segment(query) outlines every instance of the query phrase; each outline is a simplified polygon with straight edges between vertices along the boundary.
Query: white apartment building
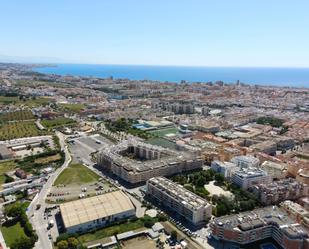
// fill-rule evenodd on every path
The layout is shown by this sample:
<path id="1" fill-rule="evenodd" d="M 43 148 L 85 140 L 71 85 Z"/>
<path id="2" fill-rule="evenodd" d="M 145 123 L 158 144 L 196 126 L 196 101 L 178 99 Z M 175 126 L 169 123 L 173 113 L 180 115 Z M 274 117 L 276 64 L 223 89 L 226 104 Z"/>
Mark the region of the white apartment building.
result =
<path id="1" fill-rule="evenodd" d="M 270 175 L 269 177 L 266 172 L 256 168 L 251 167 L 247 168 L 242 168 L 236 171 L 233 175 L 231 181 L 235 184 L 246 190 L 256 185 L 261 184 L 265 184 L 270 183 L 272 179 Z"/>
<path id="2" fill-rule="evenodd" d="M 260 163 L 259 159 L 255 157 L 248 155 L 250 156 L 237 156 L 231 159 L 231 162 L 235 163 L 237 166 L 241 168 L 246 167 L 258 167 Z"/>
<path id="3" fill-rule="evenodd" d="M 233 174 L 233 173 L 239 169 L 237 165 L 233 163 L 224 161 L 213 160 L 211 164 L 211 168 L 216 172 L 221 174 L 226 178 L 231 178 Z"/>
<path id="4" fill-rule="evenodd" d="M 147 194 L 153 199 L 157 201 L 162 205 L 179 214 L 192 223 L 196 225 L 201 224 L 211 217 L 212 211 L 212 205 L 202 198 L 188 190 L 182 186 L 171 181 L 164 177 L 157 177 L 147 180 Z"/>

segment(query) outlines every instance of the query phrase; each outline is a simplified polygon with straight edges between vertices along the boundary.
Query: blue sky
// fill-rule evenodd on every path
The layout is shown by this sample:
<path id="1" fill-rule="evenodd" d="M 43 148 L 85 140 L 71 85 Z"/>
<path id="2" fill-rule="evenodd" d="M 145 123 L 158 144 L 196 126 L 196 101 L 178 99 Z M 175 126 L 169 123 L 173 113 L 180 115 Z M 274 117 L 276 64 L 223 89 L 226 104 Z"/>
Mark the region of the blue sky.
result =
<path id="1" fill-rule="evenodd" d="M 0 56 L 16 56 L 30 58 L 43 58 L 54 62 L 58 58 L 65 62 L 108 64 L 186 65 L 197 66 L 261 66 L 284 67 L 309 67 L 309 0 L 171 0 L 52 0 L 48 1 L 36 0 L 1 0 L 0 5 Z"/>

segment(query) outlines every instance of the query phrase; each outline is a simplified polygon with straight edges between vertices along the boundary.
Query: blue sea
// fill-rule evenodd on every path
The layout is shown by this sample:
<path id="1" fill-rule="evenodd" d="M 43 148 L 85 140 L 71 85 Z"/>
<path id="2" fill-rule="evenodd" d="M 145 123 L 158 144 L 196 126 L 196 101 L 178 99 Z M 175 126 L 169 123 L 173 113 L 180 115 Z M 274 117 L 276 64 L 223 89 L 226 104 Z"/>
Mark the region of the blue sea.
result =
<path id="1" fill-rule="evenodd" d="M 55 66 L 34 68 L 34 70 L 41 73 L 64 75 L 85 76 L 89 76 L 105 78 L 112 76 L 115 78 L 126 78 L 134 80 L 144 80 L 144 79 L 161 81 L 178 82 L 185 80 L 189 82 L 204 82 L 221 80 L 227 83 L 234 83 L 238 80 L 244 83 L 251 84 L 277 86 L 304 87 L 309 87 L 309 68 L 251 68 L 229 67 L 196 67 L 174 66 L 153 66 L 131 65 L 106 65 L 84 64 L 58 64 Z"/>

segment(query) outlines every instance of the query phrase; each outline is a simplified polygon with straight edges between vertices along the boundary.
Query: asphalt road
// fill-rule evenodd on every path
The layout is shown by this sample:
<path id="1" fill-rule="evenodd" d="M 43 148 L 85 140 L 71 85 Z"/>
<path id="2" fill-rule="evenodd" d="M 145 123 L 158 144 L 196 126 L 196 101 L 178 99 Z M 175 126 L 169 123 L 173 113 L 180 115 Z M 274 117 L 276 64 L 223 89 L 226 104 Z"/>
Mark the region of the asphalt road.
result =
<path id="1" fill-rule="evenodd" d="M 65 161 L 63 165 L 50 175 L 46 183 L 41 190 L 35 197 L 29 206 L 27 212 L 29 219 L 32 224 L 34 229 L 35 229 L 38 236 L 38 240 L 35 245 L 34 249 L 52 249 L 52 241 L 48 238 L 47 227 L 47 222 L 44 218 L 44 210 L 49 205 L 45 203 L 45 199 L 48 192 L 51 188 L 53 183 L 60 173 L 70 164 L 71 158 L 68 148 L 65 142 L 65 138 L 63 134 L 59 132 L 55 132 L 59 139 L 61 148 L 65 153 Z M 41 204 L 40 210 L 36 210 L 36 209 L 37 204 Z"/>

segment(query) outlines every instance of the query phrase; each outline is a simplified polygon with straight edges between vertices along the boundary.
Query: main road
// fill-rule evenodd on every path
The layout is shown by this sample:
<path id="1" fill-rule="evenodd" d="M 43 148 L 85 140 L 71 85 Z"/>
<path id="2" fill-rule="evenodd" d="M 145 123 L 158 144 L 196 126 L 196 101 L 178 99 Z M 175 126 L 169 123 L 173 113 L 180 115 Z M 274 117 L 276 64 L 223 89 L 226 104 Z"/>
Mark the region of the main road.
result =
<path id="1" fill-rule="evenodd" d="M 62 166 L 50 175 L 48 180 L 43 186 L 41 190 L 35 197 L 32 201 L 27 210 L 27 214 L 32 225 L 38 236 L 38 240 L 35 245 L 34 249 L 53 249 L 52 242 L 48 237 L 47 228 L 47 220 L 44 219 L 44 211 L 47 206 L 45 202 L 46 197 L 48 192 L 51 188 L 53 183 L 62 171 L 68 166 L 72 159 L 69 151 L 65 141 L 65 136 L 60 132 L 56 132 L 56 134 L 59 139 L 60 145 L 65 154 L 65 160 Z M 37 204 L 41 205 L 40 209 L 36 210 Z"/>

